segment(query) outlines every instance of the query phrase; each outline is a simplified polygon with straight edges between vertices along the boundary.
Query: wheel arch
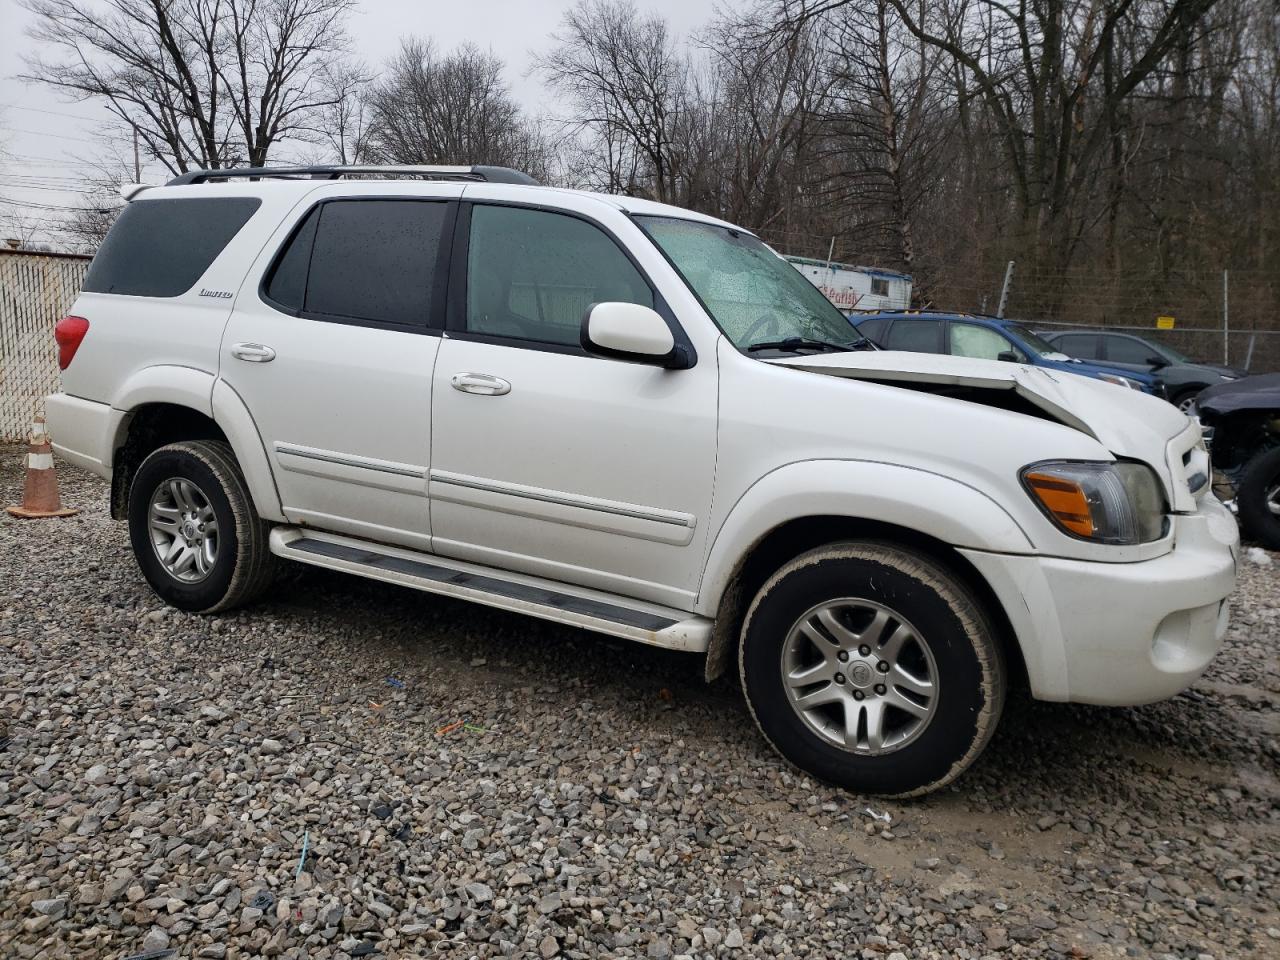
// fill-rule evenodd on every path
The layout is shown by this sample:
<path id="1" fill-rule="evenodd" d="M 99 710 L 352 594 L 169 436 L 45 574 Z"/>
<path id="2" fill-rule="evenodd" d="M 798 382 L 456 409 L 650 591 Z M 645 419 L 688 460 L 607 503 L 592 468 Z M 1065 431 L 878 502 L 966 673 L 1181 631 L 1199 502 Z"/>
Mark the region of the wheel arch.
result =
<path id="1" fill-rule="evenodd" d="M 1022 684 L 1027 676 L 1019 639 L 999 598 L 980 571 L 955 548 L 964 546 L 1023 554 L 1034 546 L 1026 533 L 1006 511 L 984 494 L 949 478 L 884 464 L 812 461 L 791 466 L 804 469 L 806 476 L 783 477 L 786 467 L 761 480 L 741 498 L 724 522 L 711 549 L 698 600 L 698 612 L 716 619 L 705 663 L 705 674 L 708 682 L 723 674 L 733 660 L 747 606 L 768 577 L 785 563 L 809 549 L 844 540 L 874 540 L 893 543 L 924 554 L 948 568 L 975 592 L 997 627 L 1012 681 Z M 909 495 L 926 489 L 957 498 L 948 523 L 935 523 L 938 513 L 912 503 Z M 833 476 L 843 474 L 843 490 L 825 495 L 813 484 L 825 472 L 828 486 Z M 868 495 L 867 489 L 896 492 Z"/>
<path id="2" fill-rule="evenodd" d="M 185 440 L 220 440 L 231 446 L 259 516 L 266 520 L 284 521 L 279 497 L 261 441 L 251 416 L 238 395 L 218 380 L 207 411 L 181 400 L 191 401 L 189 396 L 172 400 L 148 400 L 130 408 L 119 424 L 112 446 L 112 481 L 110 499 L 111 517 L 123 520 L 127 514 L 128 492 L 137 469 L 146 457 L 161 446 Z"/>

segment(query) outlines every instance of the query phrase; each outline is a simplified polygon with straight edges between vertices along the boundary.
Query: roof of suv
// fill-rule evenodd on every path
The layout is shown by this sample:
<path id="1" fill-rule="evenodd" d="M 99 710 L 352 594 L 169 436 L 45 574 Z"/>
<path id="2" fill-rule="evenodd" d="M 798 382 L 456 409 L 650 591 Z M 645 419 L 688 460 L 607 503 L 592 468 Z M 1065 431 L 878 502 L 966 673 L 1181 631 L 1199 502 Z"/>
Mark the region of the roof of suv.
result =
<path id="1" fill-rule="evenodd" d="M 507 191 L 528 192 L 531 200 L 549 193 L 586 197 L 633 215 L 664 216 L 713 224 L 751 233 L 728 222 L 684 208 L 641 198 L 542 185 L 522 172 L 503 167 L 410 165 L 406 166 L 351 166 L 235 168 L 193 171 L 173 178 L 162 187 L 131 185 L 121 188 L 126 200 L 131 200 L 143 193 L 150 199 L 169 199 L 184 196 L 217 196 L 223 189 L 241 196 L 259 196 L 291 192 L 300 196 L 320 187 L 342 181 L 366 184 L 371 182 L 404 183 L 462 182 L 468 186 L 500 185 Z"/>

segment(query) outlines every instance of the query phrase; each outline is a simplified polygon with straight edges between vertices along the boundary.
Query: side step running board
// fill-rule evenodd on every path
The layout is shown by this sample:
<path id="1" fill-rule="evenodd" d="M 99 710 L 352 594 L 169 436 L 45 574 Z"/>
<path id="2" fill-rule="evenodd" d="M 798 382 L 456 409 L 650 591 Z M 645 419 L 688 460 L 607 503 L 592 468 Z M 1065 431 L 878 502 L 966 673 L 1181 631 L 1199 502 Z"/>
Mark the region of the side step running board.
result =
<path id="1" fill-rule="evenodd" d="M 674 650 L 703 653 L 709 646 L 712 620 L 658 605 L 454 560 L 328 533 L 291 527 L 275 527 L 270 536 L 271 552 L 284 558 L 425 591 L 450 596 Z"/>

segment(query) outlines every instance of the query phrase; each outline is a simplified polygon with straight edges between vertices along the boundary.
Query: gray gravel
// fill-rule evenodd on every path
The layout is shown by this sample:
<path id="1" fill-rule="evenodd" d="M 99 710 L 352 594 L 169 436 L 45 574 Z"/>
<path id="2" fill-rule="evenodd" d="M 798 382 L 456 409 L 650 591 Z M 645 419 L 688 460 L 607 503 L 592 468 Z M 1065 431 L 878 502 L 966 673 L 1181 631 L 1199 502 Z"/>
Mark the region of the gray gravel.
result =
<path id="1" fill-rule="evenodd" d="M 1011 702 L 987 755 L 954 788 L 920 802 L 888 804 L 836 791 L 794 772 L 763 746 L 732 683 L 703 686 L 695 659 L 339 575 L 298 569 L 258 608 L 214 618 L 164 610 L 136 574 L 123 526 L 107 519 L 102 482 L 63 467 L 64 499 L 85 511 L 68 521 L 0 521 L 0 777 L 0 956 L 124 958 L 150 950 L 197 958 L 500 956 L 973 958 L 982 957 L 1273 957 L 1280 953 L 1280 665 L 1280 565 L 1246 562 L 1229 644 L 1208 675 L 1184 696 L 1135 710 Z M 21 491 L 20 449 L 0 449 L 0 498 Z"/>

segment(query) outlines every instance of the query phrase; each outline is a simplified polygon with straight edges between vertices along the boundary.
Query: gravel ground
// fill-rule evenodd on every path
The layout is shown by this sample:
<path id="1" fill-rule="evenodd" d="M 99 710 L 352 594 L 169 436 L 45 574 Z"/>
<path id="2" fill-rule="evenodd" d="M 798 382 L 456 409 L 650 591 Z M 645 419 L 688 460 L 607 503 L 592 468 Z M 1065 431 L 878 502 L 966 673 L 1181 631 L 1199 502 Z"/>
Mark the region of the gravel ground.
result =
<path id="1" fill-rule="evenodd" d="M 1228 645 L 1205 678 L 1173 701 L 1132 710 L 1039 704 L 1015 695 L 983 760 L 953 788 L 921 801 L 889 804 L 833 790 L 796 773 L 765 748 L 732 682 L 703 685 L 695 659 L 323 571 L 298 569 L 254 610 L 212 618 L 164 610 L 136 574 L 123 526 L 107 519 L 103 483 L 64 466 L 63 499 L 85 509 L 69 521 L 0 521 L 0 956 L 124 958 L 151 950 L 198 958 L 516 956 L 976 958 L 981 957 L 1276 957 L 1280 951 L 1280 665 L 1280 554 L 1245 563 Z M 21 490 L 21 449 L 0 449 L 0 499 Z"/>

